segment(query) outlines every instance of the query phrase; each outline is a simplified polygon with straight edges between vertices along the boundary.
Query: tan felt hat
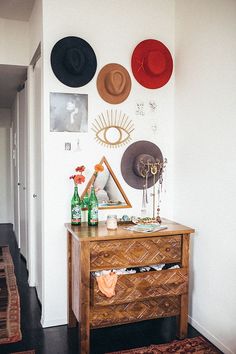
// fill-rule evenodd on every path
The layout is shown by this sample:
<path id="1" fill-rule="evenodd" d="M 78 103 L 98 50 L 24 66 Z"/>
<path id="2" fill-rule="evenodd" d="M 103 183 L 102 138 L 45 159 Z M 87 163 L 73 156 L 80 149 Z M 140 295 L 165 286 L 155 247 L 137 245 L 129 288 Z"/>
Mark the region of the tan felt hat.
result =
<path id="1" fill-rule="evenodd" d="M 103 100 L 109 103 L 114 104 L 118 104 L 124 101 L 128 96 L 130 92 L 131 88 L 131 80 L 130 76 L 128 72 L 121 64 L 111 63 L 104 66 L 100 71 L 97 78 L 97 87 L 99 94 Z"/>

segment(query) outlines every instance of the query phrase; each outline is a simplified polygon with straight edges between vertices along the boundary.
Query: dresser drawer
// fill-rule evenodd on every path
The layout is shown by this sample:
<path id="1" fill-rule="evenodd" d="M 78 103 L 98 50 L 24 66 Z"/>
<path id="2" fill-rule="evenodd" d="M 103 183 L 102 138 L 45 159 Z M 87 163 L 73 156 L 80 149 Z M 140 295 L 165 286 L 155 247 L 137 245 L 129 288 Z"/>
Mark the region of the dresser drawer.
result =
<path id="1" fill-rule="evenodd" d="M 119 275 L 115 289 L 115 296 L 108 298 L 99 290 L 96 278 L 91 277 L 91 305 L 96 306 L 96 305 L 103 306 L 132 302 L 164 296 L 175 296 L 187 293 L 188 289 L 188 273 L 186 268 L 185 268 L 146 272 L 140 273 Z"/>
<path id="2" fill-rule="evenodd" d="M 180 296 L 171 297 L 170 295 L 165 297 L 159 297 L 154 299 L 132 302 L 127 304 L 123 304 L 107 306 L 99 306 L 90 308 L 90 322 L 91 328 L 105 327 L 110 326 L 127 323 L 141 321 L 149 319 L 164 317 L 175 316 L 180 314 Z"/>
<path id="3" fill-rule="evenodd" d="M 174 235 L 176 236 L 157 237 L 130 239 L 114 240 L 94 242 L 90 242 L 90 269 L 93 271 L 97 270 L 121 268 L 136 266 L 151 265 L 162 263 L 176 263 L 181 261 L 181 235 Z"/>

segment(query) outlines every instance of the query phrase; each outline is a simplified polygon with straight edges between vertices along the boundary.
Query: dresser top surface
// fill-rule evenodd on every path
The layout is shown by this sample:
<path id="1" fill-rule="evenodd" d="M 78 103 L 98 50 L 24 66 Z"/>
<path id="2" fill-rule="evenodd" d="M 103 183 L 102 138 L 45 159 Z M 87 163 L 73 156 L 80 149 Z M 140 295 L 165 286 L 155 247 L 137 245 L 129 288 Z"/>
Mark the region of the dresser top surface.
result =
<path id="1" fill-rule="evenodd" d="M 127 230 L 124 228 L 132 225 L 124 224 L 119 224 L 117 230 L 107 230 L 105 221 L 101 221 L 98 226 L 90 226 L 86 223 L 82 223 L 81 226 L 75 226 L 68 223 L 65 224 L 66 229 L 75 237 L 80 241 L 85 241 L 89 242 L 106 240 L 128 239 L 139 238 L 158 237 L 174 235 L 191 234 L 195 232 L 195 230 L 191 228 L 167 219 L 163 219 L 162 224 L 167 226 L 167 229 L 162 230 L 154 232 L 136 232 Z"/>

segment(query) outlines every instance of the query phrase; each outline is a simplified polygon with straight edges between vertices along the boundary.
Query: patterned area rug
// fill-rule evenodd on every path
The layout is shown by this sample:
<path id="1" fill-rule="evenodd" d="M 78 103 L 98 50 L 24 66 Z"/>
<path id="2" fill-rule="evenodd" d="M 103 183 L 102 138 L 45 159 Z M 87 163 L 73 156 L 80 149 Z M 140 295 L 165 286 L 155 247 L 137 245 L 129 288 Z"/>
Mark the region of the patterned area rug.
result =
<path id="1" fill-rule="evenodd" d="M 1 246 L 0 249 L 0 344 L 17 342 L 22 339 L 20 328 L 20 304 L 18 290 L 16 282 L 16 278 L 14 272 L 14 266 L 9 250 L 8 246 Z"/>
<path id="2" fill-rule="evenodd" d="M 220 351 L 207 341 L 203 338 L 199 336 L 199 337 L 192 338 L 181 340 L 176 340 L 168 344 L 152 345 L 151 346 L 128 350 L 109 353 L 106 354 L 164 354 L 172 353 L 179 354 L 189 353 L 202 354 L 218 354 L 222 352 Z"/>

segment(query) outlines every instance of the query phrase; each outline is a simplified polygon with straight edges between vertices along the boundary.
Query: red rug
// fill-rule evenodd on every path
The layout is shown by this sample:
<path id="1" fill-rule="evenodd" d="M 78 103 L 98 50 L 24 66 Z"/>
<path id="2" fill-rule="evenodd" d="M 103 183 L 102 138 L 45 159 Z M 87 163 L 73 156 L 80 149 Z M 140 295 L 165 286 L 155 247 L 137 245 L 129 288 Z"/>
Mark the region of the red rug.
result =
<path id="1" fill-rule="evenodd" d="M 20 327 L 20 304 L 18 291 L 15 274 L 14 273 L 14 266 L 9 250 L 8 246 L 0 246 L 0 344 L 7 343 L 11 343 L 19 341 L 22 337 Z"/>
<path id="2" fill-rule="evenodd" d="M 189 338 L 182 340 L 176 340 L 168 344 L 152 345 L 148 347 L 144 347 L 140 348 L 121 351 L 109 353 L 106 354 L 166 354 L 170 353 L 181 354 L 187 353 L 204 354 L 218 354 L 222 352 L 220 351 L 202 337 L 201 336 L 193 338 Z"/>

